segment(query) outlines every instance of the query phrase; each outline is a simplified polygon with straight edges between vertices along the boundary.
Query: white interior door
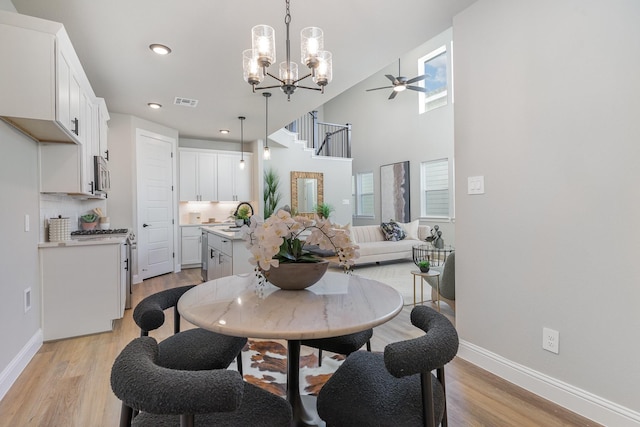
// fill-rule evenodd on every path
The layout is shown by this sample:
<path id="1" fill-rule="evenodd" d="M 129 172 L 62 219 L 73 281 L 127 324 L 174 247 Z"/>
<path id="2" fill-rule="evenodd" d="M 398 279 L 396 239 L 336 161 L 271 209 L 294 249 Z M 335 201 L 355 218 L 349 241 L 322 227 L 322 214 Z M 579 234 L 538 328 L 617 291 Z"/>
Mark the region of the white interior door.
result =
<path id="1" fill-rule="evenodd" d="M 175 142 L 173 139 L 139 131 L 136 142 L 137 152 L 137 184 L 138 192 L 137 196 L 138 222 L 137 226 L 138 248 L 138 273 L 143 280 L 152 277 L 174 271 L 174 206 L 172 186 L 173 180 L 173 164 L 172 153 Z"/>

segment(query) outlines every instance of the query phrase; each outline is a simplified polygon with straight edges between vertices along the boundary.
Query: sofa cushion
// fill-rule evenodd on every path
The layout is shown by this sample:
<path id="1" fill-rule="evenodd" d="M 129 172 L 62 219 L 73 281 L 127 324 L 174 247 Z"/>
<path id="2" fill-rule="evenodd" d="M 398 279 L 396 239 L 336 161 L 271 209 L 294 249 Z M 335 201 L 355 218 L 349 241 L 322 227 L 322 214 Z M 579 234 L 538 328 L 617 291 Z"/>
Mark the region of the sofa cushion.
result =
<path id="1" fill-rule="evenodd" d="M 391 241 L 398 241 L 403 240 L 406 236 L 405 232 L 401 225 L 392 220 L 388 222 L 384 222 L 380 225 L 385 235 L 386 240 Z"/>
<path id="2" fill-rule="evenodd" d="M 351 237 L 354 243 L 358 244 L 363 243 L 382 241 L 386 241 L 385 237 L 380 226 L 376 225 L 367 225 L 365 226 L 356 226 L 352 227 L 351 232 Z"/>
<path id="3" fill-rule="evenodd" d="M 407 223 L 398 223 L 404 230 L 406 234 L 406 239 L 420 240 L 418 236 L 419 222 L 419 220 L 414 220 L 414 221 Z"/>
<path id="4" fill-rule="evenodd" d="M 403 240 L 401 241 L 387 241 L 369 242 L 363 245 L 360 245 L 359 253 L 361 258 L 372 255 L 381 255 L 388 254 L 390 259 L 396 259 L 395 254 L 409 254 L 409 258 L 410 256 L 413 245 L 417 243 L 412 240 Z"/>

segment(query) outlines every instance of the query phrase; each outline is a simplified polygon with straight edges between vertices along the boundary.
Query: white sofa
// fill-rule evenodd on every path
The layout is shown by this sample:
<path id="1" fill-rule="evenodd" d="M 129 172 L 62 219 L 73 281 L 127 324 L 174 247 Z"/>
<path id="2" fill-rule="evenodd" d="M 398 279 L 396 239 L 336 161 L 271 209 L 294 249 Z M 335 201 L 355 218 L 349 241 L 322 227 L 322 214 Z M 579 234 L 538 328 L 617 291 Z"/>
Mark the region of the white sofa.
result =
<path id="1" fill-rule="evenodd" d="M 407 233 L 405 239 L 398 241 L 387 241 L 380 225 L 354 226 L 351 227 L 351 238 L 360 247 L 359 251 L 360 257 L 355 260 L 355 265 L 384 261 L 405 259 L 412 260 L 413 256 L 412 250 L 413 246 L 424 243 L 426 238 L 430 235 L 431 227 L 424 225 L 417 225 L 417 221 L 411 223 L 401 224 Z"/>

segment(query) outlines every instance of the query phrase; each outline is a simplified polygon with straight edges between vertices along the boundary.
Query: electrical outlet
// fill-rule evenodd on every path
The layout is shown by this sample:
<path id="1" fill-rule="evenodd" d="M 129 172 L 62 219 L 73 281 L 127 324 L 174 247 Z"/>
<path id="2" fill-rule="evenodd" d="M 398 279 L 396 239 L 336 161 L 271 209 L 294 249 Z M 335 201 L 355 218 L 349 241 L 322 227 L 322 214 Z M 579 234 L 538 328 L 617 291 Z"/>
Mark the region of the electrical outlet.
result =
<path id="1" fill-rule="evenodd" d="M 543 328 L 543 340 L 542 347 L 546 350 L 556 354 L 560 353 L 559 352 L 559 332 L 555 330 L 548 328 Z"/>

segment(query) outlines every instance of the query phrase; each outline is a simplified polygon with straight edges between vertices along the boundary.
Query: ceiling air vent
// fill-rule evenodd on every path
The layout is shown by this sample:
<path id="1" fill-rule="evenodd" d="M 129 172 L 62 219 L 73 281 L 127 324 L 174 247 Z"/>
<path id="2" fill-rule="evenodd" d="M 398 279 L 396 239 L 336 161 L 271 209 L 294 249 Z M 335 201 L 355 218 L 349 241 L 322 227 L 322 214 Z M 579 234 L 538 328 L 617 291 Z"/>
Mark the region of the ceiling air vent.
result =
<path id="1" fill-rule="evenodd" d="M 191 107 L 196 107 L 198 103 L 198 100 L 191 99 L 180 97 L 176 97 L 174 103 L 176 105 Z"/>

